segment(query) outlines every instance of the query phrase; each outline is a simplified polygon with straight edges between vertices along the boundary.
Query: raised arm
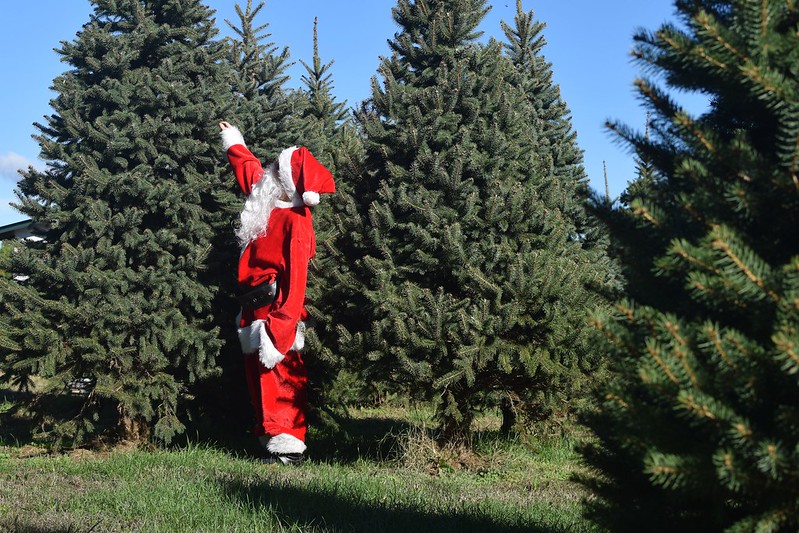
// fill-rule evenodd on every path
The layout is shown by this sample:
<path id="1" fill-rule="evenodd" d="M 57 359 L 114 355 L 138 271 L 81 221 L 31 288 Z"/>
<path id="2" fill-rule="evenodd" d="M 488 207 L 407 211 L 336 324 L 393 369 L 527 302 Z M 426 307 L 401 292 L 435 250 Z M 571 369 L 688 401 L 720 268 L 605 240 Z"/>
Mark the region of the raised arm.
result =
<path id="1" fill-rule="evenodd" d="M 221 135 L 226 153 L 239 185 L 245 195 L 249 196 L 255 183 L 260 180 L 263 175 L 263 168 L 260 162 L 247 148 L 242 134 L 238 128 L 225 121 L 221 121 L 219 124 Z"/>

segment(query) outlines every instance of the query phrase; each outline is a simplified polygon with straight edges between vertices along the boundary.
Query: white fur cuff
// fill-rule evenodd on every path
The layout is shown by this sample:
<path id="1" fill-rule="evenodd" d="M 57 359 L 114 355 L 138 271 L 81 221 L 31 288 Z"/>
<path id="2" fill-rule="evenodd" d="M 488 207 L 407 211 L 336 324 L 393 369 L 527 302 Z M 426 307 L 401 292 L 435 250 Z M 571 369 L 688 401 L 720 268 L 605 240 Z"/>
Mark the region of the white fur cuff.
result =
<path id="1" fill-rule="evenodd" d="M 272 369 L 285 358 L 285 355 L 279 352 L 274 346 L 269 336 L 264 333 L 261 339 L 262 340 L 259 352 L 259 358 L 262 364 L 268 369 Z"/>
<path id="2" fill-rule="evenodd" d="M 231 147 L 238 144 L 244 145 L 246 147 L 243 136 L 239 129 L 234 126 L 232 126 L 221 131 L 221 135 L 225 151 Z"/>
<path id="3" fill-rule="evenodd" d="M 243 354 L 258 352 L 260 361 L 266 368 L 271 369 L 284 359 L 285 355 L 279 352 L 274 345 L 266 331 L 264 320 L 257 320 L 246 327 L 237 329 Z"/>
<path id="4" fill-rule="evenodd" d="M 287 433 L 282 433 L 270 438 L 266 445 L 266 449 L 270 452 L 279 454 L 298 453 L 304 453 L 306 446 L 304 442 L 297 438 Z"/>
<path id="5" fill-rule="evenodd" d="M 260 361 L 264 364 L 265 367 L 271 369 L 285 358 L 285 355 L 279 352 L 274 345 L 266 330 L 264 320 L 256 320 L 248 326 L 238 329 L 238 334 L 243 354 L 248 354 L 258 352 Z M 295 338 L 294 342 L 289 351 L 300 351 L 304 348 L 306 324 L 301 321 L 297 323 Z M 240 319 L 240 313 L 237 319 L 237 324 Z"/>
<path id="6" fill-rule="evenodd" d="M 301 321 L 297 323 L 295 339 L 290 351 L 299 351 L 303 350 L 305 341 L 305 334 L 306 326 L 304 322 Z"/>

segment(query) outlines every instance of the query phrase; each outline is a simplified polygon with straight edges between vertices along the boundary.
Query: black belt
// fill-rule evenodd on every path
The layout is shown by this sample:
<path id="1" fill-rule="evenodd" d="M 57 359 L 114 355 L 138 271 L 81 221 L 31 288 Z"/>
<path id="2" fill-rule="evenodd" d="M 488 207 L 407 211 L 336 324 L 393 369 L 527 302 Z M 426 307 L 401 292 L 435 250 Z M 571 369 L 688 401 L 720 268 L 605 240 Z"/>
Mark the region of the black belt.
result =
<path id="1" fill-rule="evenodd" d="M 278 283 L 276 278 L 272 283 L 263 283 L 248 291 L 240 294 L 236 297 L 242 308 L 249 310 L 253 310 L 271 304 L 276 299 L 278 288 Z"/>

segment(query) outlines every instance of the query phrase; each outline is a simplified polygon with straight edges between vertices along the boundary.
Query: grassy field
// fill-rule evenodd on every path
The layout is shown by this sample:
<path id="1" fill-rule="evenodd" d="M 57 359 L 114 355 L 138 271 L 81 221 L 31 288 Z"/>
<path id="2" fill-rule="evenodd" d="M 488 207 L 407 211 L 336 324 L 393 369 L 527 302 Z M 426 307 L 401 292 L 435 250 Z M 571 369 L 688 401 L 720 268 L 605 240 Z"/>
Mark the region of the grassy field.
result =
<path id="1" fill-rule="evenodd" d="M 355 411 L 350 421 L 357 438 L 343 445 L 312 431 L 309 436 L 310 460 L 300 467 L 263 465 L 243 452 L 205 444 L 189 444 L 169 450 L 146 450 L 122 447 L 104 452 L 77 451 L 53 456 L 36 447 L 15 443 L 0 445 L 0 531 L 63 532 L 104 531 L 247 531 L 279 532 L 286 531 L 400 531 L 404 532 L 525 531 L 570 532 L 593 531 L 581 516 L 581 500 L 588 495 L 569 478 L 583 469 L 569 439 L 551 438 L 537 444 L 523 439 L 501 439 L 493 427 L 496 421 L 488 418 L 476 433 L 473 451 L 439 449 L 431 438 L 425 413 L 402 410 Z"/>

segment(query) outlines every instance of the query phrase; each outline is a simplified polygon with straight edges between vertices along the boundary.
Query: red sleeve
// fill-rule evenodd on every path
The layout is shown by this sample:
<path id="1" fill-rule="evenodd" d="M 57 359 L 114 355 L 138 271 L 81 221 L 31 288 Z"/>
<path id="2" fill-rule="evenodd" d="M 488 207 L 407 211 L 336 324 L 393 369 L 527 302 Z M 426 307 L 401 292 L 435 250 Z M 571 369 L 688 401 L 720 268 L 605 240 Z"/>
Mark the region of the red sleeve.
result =
<path id="1" fill-rule="evenodd" d="M 263 168 L 259 160 L 242 144 L 236 144 L 227 149 L 227 157 L 232 167 L 238 183 L 243 192 L 246 196 L 250 195 L 254 184 L 260 180 L 263 175 Z"/>
<path id="2" fill-rule="evenodd" d="M 313 237 L 307 233 L 313 230 L 308 228 L 300 221 L 296 219 L 287 232 L 284 248 L 284 254 L 285 268 L 279 281 L 278 304 L 265 319 L 265 326 L 276 349 L 282 354 L 286 354 L 295 342 L 297 322 L 304 316 L 304 306 L 306 289 L 308 265 L 311 255 L 310 239 Z"/>

